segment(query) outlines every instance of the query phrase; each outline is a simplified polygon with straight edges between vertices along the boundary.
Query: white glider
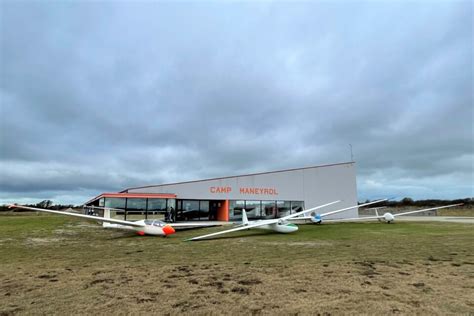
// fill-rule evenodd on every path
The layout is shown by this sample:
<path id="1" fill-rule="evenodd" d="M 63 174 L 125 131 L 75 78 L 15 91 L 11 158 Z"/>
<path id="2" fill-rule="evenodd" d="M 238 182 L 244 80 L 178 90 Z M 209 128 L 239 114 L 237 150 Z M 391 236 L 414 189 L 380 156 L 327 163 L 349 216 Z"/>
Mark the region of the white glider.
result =
<path id="1" fill-rule="evenodd" d="M 387 201 L 387 199 L 383 199 L 379 200 L 363 204 L 353 206 L 337 210 L 323 214 L 314 213 L 316 214 L 309 216 L 301 216 L 293 218 L 290 221 L 294 222 L 311 220 L 310 221 L 316 224 L 321 224 L 323 221 L 322 217 L 334 214 L 343 212 L 351 209 L 358 208 L 378 203 L 385 201 Z M 311 211 L 306 209 L 305 213 L 310 213 Z M 329 220 L 324 220 L 327 221 Z"/>
<path id="2" fill-rule="evenodd" d="M 463 203 L 459 203 L 461 204 L 455 204 L 444 206 L 424 209 L 394 214 L 387 212 L 382 215 L 378 215 L 377 209 L 376 212 L 376 216 L 359 217 L 355 218 L 337 219 L 331 220 L 327 220 L 327 222 L 335 222 L 350 221 L 354 221 L 375 220 L 384 221 L 389 224 L 394 221 L 396 217 L 411 214 L 440 209 L 449 208 L 451 207 L 463 205 Z"/>
<path id="3" fill-rule="evenodd" d="M 260 229 L 270 230 L 281 233 L 289 233 L 294 232 L 298 230 L 298 226 L 292 223 L 287 222 L 289 219 L 294 218 L 300 215 L 340 202 L 340 200 L 338 200 L 306 210 L 275 219 L 252 221 L 248 221 L 247 216 L 245 210 L 241 211 L 243 212 L 242 225 L 238 227 L 222 231 L 201 236 L 194 237 L 186 240 L 189 241 L 193 241 L 203 239 L 220 235 L 233 232 L 255 228 Z M 342 212 L 342 210 L 325 213 L 320 215 L 322 217 L 333 214 L 337 212 Z"/>
<path id="4" fill-rule="evenodd" d="M 19 208 L 28 210 L 37 211 L 70 216 L 86 219 L 102 222 L 104 228 L 110 228 L 135 231 L 139 235 L 144 235 L 161 236 L 165 237 L 175 233 L 175 227 L 203 227 L 216 226 L 214 225 L 207 225 L 200 223 L 174 223 L 171 225 L 159 220 L 146 219 L 137 221 L 129 221 L 96 216 L 88 215 L 59 211 L 24 206 L 12 204 L 8 208 Z"/>

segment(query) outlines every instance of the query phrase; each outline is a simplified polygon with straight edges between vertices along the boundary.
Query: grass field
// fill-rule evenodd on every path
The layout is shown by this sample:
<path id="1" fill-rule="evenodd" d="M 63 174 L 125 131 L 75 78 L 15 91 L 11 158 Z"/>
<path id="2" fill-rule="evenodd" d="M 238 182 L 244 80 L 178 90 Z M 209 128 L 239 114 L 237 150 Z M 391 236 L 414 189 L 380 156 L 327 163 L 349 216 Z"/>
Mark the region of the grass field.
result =
<path id="1" fill-rule="evenodd" d="M 319 314 L 323 315 L 348 313 L 383 314 L 474 314 L 474 225 L 430 222 L 417 223 L 399 222 L 391 225 L 376 223 L 351 223 L 314 226 L 302 225 L 297 233 L 285 235 L 256 231 L 237 233 L 216 240 L 196 242 L 182 242 L 186 238 L 221 229 L 213 228 L 180 232 L 168 238 L 135 236 L 121 231 L 104 230 L 92 223 L 60 216 L 26 213 L 0 214 L 0 315 L 19 314 L 199 314 Z"/>

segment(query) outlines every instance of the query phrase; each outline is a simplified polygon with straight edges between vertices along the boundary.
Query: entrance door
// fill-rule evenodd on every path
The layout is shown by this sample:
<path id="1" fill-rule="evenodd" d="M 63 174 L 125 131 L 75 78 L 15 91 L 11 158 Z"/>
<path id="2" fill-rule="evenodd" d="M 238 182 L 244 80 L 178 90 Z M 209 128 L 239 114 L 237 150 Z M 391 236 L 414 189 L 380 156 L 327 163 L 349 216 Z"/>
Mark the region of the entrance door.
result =
<path id="1" fill-rule="evenodd" d="M 222 201 L 210 201 L 209 206 L 209 220 L 215 221 L 216 219 L 217 221 L 217 215 L 218 211 L 222 204 Z"/>

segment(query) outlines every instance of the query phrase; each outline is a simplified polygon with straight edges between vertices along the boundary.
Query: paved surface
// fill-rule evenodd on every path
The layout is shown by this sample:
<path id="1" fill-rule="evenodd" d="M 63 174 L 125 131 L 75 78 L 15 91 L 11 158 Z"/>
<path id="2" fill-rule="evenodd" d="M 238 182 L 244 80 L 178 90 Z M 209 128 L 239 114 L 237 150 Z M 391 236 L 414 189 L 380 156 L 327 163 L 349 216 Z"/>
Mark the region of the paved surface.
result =
<path id="1" fill-rule="evenodd" d="M 201 228 L 198 226 L 194 225 L 198 224 L 202 225 L 202 228 L 206 227 L 219 226 L 232 225 L 233 223 L 232 222 L 216 221 L 180 221 L 176 222 L 168 222 L 166 223 L 172 226 L 176 229 L 179 230 L 186 229 L 190 229 Z M 175 223 L 181 225 L 179 226 L 173 226 Z M 187 227 L 186 224 L 191 224 Z"/>
<path id="2" fill-rule="evenodd" d="M 442 216 L 399 216 L 401 217 L 396 217 L 395 222 L 400 221 L 435 221 L 446 222 L 461 223 L 465 223 L 474 224 L 474 217 L 456 217 L 450 216 L 452 217 Z M 228 221 L 230 222 L 216 221 L 193 221 L 189 222 L 176 222 L 182 224 L 190 223 L 194 224 L 199 223 L 206 227 L 206 225 L 213 226 L 213 225 L 220 226 L 224 226 L 228 225 L 241 224 L 241 222 L 234 222 Z M 298 224 L 311 224 L 310 220 L 300 221 L 296 218 L 290 222 L 298 222 Z M 173 225 L 173 222 L 168 224 Z M 356 222 L 361 222 L 359 221 L 353 221 Z M 376 221 L 375 219 L 371 221 Z"/>

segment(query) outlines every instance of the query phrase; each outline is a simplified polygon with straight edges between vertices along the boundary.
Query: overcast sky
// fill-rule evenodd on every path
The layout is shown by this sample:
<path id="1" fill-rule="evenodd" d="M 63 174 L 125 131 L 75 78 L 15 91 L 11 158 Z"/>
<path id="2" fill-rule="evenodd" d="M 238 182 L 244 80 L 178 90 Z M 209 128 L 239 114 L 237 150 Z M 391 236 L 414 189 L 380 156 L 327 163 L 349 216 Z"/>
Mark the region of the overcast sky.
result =
<path id="1" fill-rule="evenodd" d="M 0 202 L 35 202 L 50 198 L 57 203 L 81 204 L 93 196 L 130 187 L 350 161 L 350 143 L 356 163 L 359 200 L 382 197 L 440 198 L 444 199 L 472 197 L 474 180 L 473 119 L 473 7 L 471 1 L 424 1 L 246 2 L 175 2 L 75 1 L 22 2 L 0 1 L 0 94 L 1 102 L 0 141 Z"/>

